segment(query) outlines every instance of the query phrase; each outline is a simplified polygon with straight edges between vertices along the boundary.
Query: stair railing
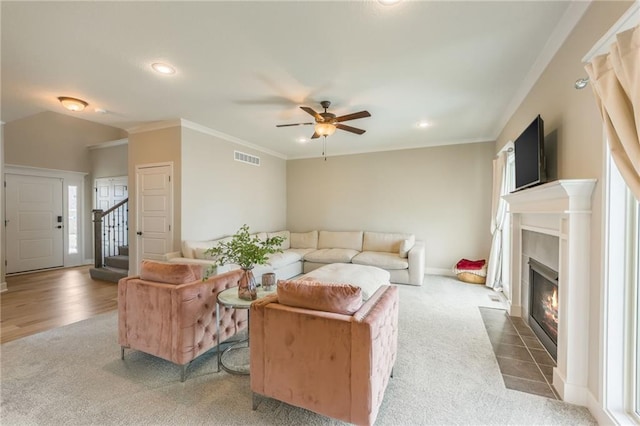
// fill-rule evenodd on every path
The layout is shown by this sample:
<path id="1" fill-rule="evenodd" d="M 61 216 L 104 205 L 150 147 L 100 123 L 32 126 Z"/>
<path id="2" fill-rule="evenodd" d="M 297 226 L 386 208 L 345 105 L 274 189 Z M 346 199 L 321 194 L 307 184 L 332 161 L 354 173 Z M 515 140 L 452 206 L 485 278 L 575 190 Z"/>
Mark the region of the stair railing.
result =
<path id="1" fill-rule="evenodd" d="M 104 264 L 105 257 L 113 256 L 117 254 L 118 247 L 123 246 L 128 246 L 128 197 L 105 211 L 101 209 L 96 209 L 92 210 L 94 227 L 94 256 L 96 268 L 101 268 Z"/>

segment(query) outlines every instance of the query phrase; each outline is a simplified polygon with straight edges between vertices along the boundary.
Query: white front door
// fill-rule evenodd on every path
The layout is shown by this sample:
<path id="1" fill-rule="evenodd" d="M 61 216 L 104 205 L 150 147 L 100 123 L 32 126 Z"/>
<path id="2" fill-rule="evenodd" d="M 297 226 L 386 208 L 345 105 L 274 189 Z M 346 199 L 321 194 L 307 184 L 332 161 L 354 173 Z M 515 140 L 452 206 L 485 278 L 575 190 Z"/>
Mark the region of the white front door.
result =
<path id="1" fill-rule="evenodd" d="M 6 174 L 5 204 L 6 208 L 6 273 L 14 273 L 63 266 L 63 225 L 63 180 L 59 178 Z"/>
<path id="2" fill-rule="evenodd" d="M 136 171 L 136 204 L 137 218 L 136 222 L 137 244 L 137 259 L 138 263 L 143 259 L 163 260 L 165 254 L 171 251 L 173 246 L 172 217 L 173 204 L 172 195 L 172 185 L 171 181 L 172 169 L 171 165 L 137 166 Z"/>

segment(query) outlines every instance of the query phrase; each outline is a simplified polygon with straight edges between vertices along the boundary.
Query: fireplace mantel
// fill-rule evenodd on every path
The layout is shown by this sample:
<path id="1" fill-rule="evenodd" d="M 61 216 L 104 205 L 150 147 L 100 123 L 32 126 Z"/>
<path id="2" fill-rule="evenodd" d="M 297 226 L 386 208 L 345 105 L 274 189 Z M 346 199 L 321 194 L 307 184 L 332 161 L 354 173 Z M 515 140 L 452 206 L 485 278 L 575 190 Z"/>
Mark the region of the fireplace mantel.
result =
<path id="1" fill-rule="evenodd" d="M 511 216 L 510 274 L 509 313 L 514 316 L 522 316 L 522 281 L 523 271 L 526 266 L 522 264 L 522 231 L 527 230 L 559 237 L 559 265 L 558 278 L 559 286 L 558 339 L 557 366 L 554 370 L 553 385 L 564 401 L 586 406 L 588 393 L 587 384 L 589 341 L 589 276 L 591 201 L 591 196 L 596 184 L 596 179 L 577 179 L 573 180 L 558 180 L 503 196 L 508 205 L 508 210 Z"/>

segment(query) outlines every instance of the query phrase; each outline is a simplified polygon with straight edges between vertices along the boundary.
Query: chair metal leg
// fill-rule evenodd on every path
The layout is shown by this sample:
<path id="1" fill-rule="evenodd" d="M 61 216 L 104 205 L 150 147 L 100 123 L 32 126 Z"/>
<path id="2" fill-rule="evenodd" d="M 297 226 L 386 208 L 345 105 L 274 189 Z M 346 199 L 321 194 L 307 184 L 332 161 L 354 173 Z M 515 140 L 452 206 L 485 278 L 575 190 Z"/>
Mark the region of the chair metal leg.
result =
<path id="1" fill-rule="evenodd" d="M 124 360 L 125 348 L 124 346 L 121 346 L 121 360 Z"/>
<path id="2" fill-rule="evenodd" d="M 394 376 L 394 368 L 392 368 L 390 376 L 392 379 Z"/>
<path id="3" fill-rule="evenodd" d="M 260 395 L 254 392 L 252 392 L 252 410 L 256 410 L 260 402 Z"/>

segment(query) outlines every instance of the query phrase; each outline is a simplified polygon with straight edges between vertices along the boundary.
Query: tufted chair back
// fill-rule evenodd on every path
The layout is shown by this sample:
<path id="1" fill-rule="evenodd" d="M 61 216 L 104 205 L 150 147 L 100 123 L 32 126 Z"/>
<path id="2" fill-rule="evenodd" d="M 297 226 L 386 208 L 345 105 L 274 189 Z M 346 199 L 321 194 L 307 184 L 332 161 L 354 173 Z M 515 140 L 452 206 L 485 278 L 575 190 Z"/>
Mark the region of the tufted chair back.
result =
<path id="1" fill-rule="evenodd" d="M 241 269 L 215 276 L 203 281 L 201 270 L 194 270 L 194 265 L 169 264 L 147 261 L 141 265 L 141 275 L 123 278 L 118 282 L 118 338 L 124 360 L 124 348 L 135 349 L 165 359 L 183 367 L 182 374 L 183 382 L 185 377 L 186 367 L 190 362 L 247 326 L 247 310 L 237 310 L 220 307 L 220 337 L 216 333 L 216 312 L 217 296 L 219 292 L 231 287 L 236 287 L 242 274 Z"/>
<path id="2" fill-rule="evenodd" d="M 399 296 L 398 287 L 382 286 L 352 315 L 291 306 L 280 303 L 277 295 L 271 295 L 252 303 L 250 337 L 251 388 L 254 393 L 254 410 L 262 395 L 324 415 L 359 425 L 371 425 L 375 422 L 397 355 Z"/>

